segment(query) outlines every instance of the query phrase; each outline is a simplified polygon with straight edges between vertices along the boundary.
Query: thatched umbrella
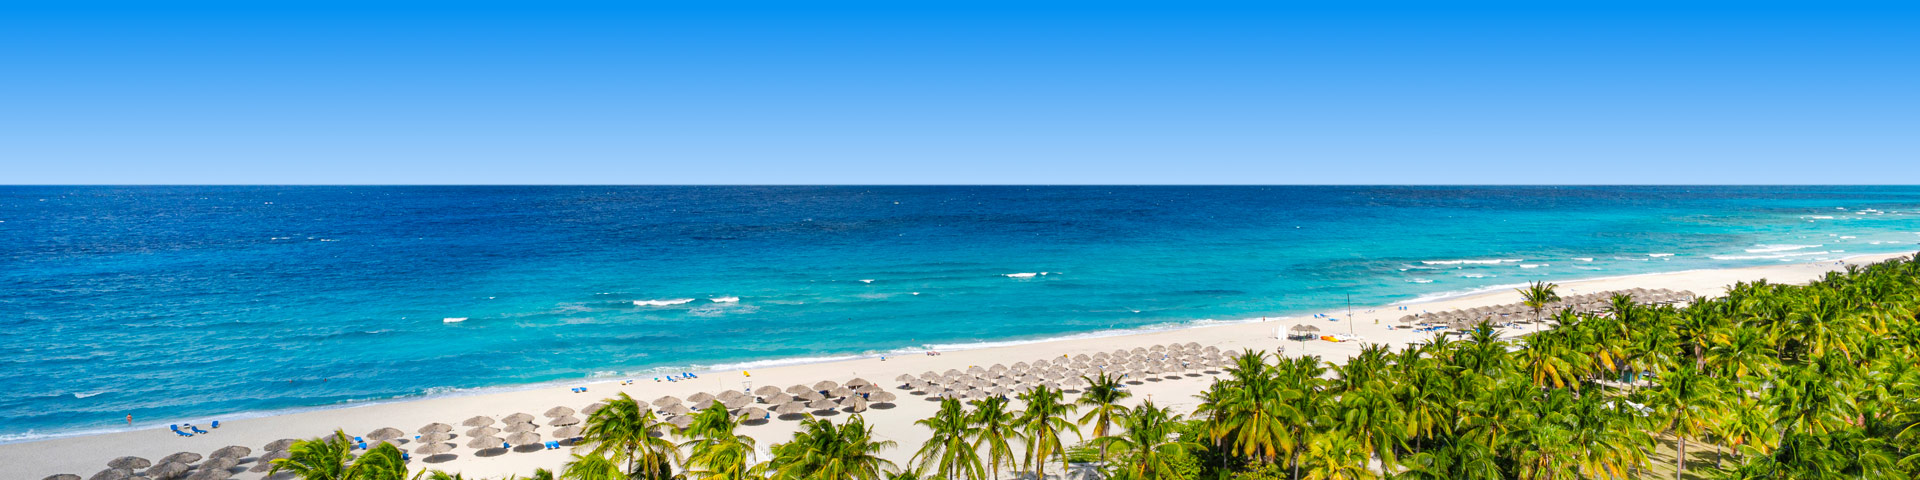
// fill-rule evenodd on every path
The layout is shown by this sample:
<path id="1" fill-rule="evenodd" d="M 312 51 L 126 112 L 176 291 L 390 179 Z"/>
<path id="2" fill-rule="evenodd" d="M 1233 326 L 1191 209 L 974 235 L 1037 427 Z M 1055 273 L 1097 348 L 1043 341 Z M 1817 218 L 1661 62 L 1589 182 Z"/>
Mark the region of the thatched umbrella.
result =
<path id="1" fill-rule="evenodd" d="M 816 391 L 810 391 L 797 395 L 796 398 L 798 399 L 810 401 L 826 398 L 826 396 Z"/>
<path id="2" fill-rule="evenodd" d="M 871 385 L 872 383 L 862 378 L 857 377 L 853 379 L 848 381 L 844 385 L 851 388 L 857 388 L 864 385 Z"/>
<path id="3" fill-rule="evenodd" d="M 581 414 L 590 416 L 607 406 L 605 403 L 596 402 L 581 409 Z"/>
<path id="4" fill-rule="evenodd" d="M 690 404 L 689 407 L 696 410 L 703 410 L 711 408 L 726 408 L 724 404 L 719 399 L 715 398 L 716 399 L 710 399 L 703 402 L 695 402 Z"/>
<path id="5" fill-rule="evenodd" d="M 551 418 L 554 417 L 560 417 L 573 415 L 577 411 L 571 408 L 563 406 L 556 406 L 544 412 L 544 416 Z"/>
<path id="6" fill-rule="evenodd" d="M 228 470 L 236 466 L 239 462 L 238 458 L 224 457 L 216 457 L 208 460 L 197 467 L 198 470 Z"/>
<path id="7" fill-rule="evenodd" d="M 269 452 L 282 451 L 288 451 L 293 444 L 297 442 L 297 440 L 288 438 L 276 440 L 265 445 L 262 449 Z"/>
<path id="8" fill-rule="evenodd" d="M 854 394 L 854 390 L 844 386 L 840 386 L 829 390 L 827 395 L 835 397 L 843 397 Z"/>
<path id="9" fill-rule="evenodd" d="M 742 408 L 752 403 L 753 399 L 751 397 L 741 396 L 723 400 L 722 402 L 727 409 L 737 409 Z"/>
<path id="10" fill-rule="evenodd" d="M 795 397 L 789 394 L 782 392 L 763 398 L 764 402 L 770 405 L 780 405 L 792 401 Z"/>
<path id="11" fill-rule="evenodd" d="M 673 404 L 659 410 L 663 413 L 671 415 L 684 415 L 692 411 L 687 406 L 679 404 Z"/>
<path id="12" fill-rule="evenodd" d="M 866 397 L 868 401 L 875 403 L 888 403 L 897 399 L 896 395 L 890 392 L 879 392 L 877 393 L 870 394 Z"/>
<path id="13" fill-rule="evenodd" d="M 832 400 L 822 398 L 824 399 L 814 400 L 806 404 L 807 407 L 814 410 L 830 410 L 838 407 L 838 404 Z"/>
<path id="14" fill-rule="evenodd" d="M 366 434 L 365 438 L 376 442 L 399 438 L 405 436 L 404 432 L 396 428 L 385 427 Z"/>
<path id="15" fill-rule="evenodd" d="M 563 439 L 581 437 L 583 429 L 578 426 L 567 426 L 550 432 L 552 438 Z"/>
<path id="16" fill-rule="evenodd" d="M 884 389 L 878 385 L 868 384 L 869 385 L 864 385 L 854 389 L 854 392 L 859 393 L 874 393 L 884 391 Z"/>
<path id="17" fill-rule="evenodd" d="M 101 471 L 90 477 L 89 480 L 125 480 L 129 479 L 133 476 L 133 472 L 129 469 L 123 468 L 110 468 Z"/>
<path id="18" fill-rule="evenodd" d="M 704 392 L 699 392 L 687 397 L 686 402 L 695 406 L 700 406 L 710 403 L 716 398 L 712 395 Z"/>
<path id="19" fill-rule="evenodd" d="M 234 445 L 225 447 L 214 451 L 210 456 L 216 458 L 243 458 L 251 454 L 252 450 L 247 447 Z"/>
<path id="20" fill-rule="evenodd" d="M 149 468 L 145 471 L 145 475 L 150 479 L 159 480 L 169 480 L 183 477 L 191 467 L 184 463 L 180 462 L 163 462 Z"/>
<path id="21" fill-rule="evenodd" d="M 739 416 L 744 419 L 751 420 L 764 418 L 768 415 L 768 411 L 759 407 L 750 407 L 740 412 Z"/>
<path id="22" fill-rule="evenodd" d="M 82 477 L 74 474 L 57 474 L 42 478 L 42 480 L 82 480 Z"/>
<path id="23" fill-rule="evenodd" d="M 427 434 L 421 436 L 416 442 L 425 443 L 446 442 L 451 440 L 452 436 L 448 433 L 435 432 Z"/>
<path id="24" fill-rule="evenodd" d="M 679 429 L 684 429 L 690 426 L 693 420 L 691 416 L 677 416 L 667 420 L 668 423 Z"/>
<path id="25" fill-rule="evenodd" d="M 464 434 L 470 437 L 485 436 L 490 436 L 499 433 L 501 429 L 489 426 L 480 426 L 469 430 Z"/>
<path id="26" fill-rule="evenodd" d="M 664 407 L 670 405 L 679 404 L 682 402 L 679 398 L 671 396 L 663 396 L 652 401 L 651 404 L 655 407 Z"/>
<path id="27" fill-rule="evenodd" d="M 794 385 L 784 389 L 788 394 L 799 395 L 811 391 L 815 391 L 815 390 L 803 385 Z"/>
<path id="28" fill-rule="evenodd" d="M 232 477 L 232 472 L 223 469 L 217 470 L 208 470 L 202 469 L 195 471 L 192 475 L 188 476 L 186 480 L 225 480 Z"/>
<path id="29" fill-rule="evenodd" d="M 515 433 L 505 438 L 504 441 L 511 444 L 521 445 L 534 444 L 540 443 L 540 436 L 536 433 L 528 431 Z"/>
<path id="30" fill-rule="evenodd" d="M 515 423 L 508 426 L 502 430 L 509 433 L 516 433 L 531 432 L 537 429 L 537 426 L 530 423 Z"/>
<path id="31" fill-rule="evenodd" d="M 784 391 L 776 386 L 768 385 L 757 388 L 753 392 L 754 394 L 759 396 L 766 397 L 776 395 L 781 393 Z"/>
<path id="32" fill-rule="evenodd" d="M 809 411 L 805 403 L 797 401 L 793 401 L 781 405 L 775 408 L 774 412 L 783 415 L 788 415 L 805 413 Z"/>
<path id="33" fill-rule="evenodd" d="M 900 382 L 907 382 L 911 381 L 917 377 L 910 374 L 903 374 L 895 378 L 895 381 Z"/>
<path id="34" fill-rule="evenodd" d="M 502 419 L 503 423 L 511 424 L 518 423 L 529 423 L 535 419 L 532 415 L 525 413 L 515 413 Z"/>
<path id="35" fill-rule="evenodd" d="M 435 442 L 414 448 L 413 453 L 428 455 L 434 455 L 448 452 L 454 449 L 454 445 L 450 443 L 440 442 Z"/>
<path id="36" fill-rule="evenodd" d="M 249 469 L 250 472 L 264 472 L 272 468 L 272 460 L 287 458 L 289 457 L 289 452 L 282 450 L 278 450 L 265 453 L 255 459 L 255 466 Z"/>
<path id="37" fill-rule="evenodd" d="M 439 432 L 440 433 L 452 432 L 452 426 L 442 423 L 432 423 L 420 428 L 417 432 L 423 434 Z"/>
<path id="38" fill-rule="evenodd" d="M 569 415 L 555 418 L 548 422 L 548 425 L 553 426 L 567 426 L 580 424 L 582 422 L 579 418 Z"/>
<path id="39" fill-rule="evenodd" d="M 723 401 L 740 398 L 749 398 L 748 394 L 735 390 L 726 390 L 716 395 L 715 398 Z"/>
<path id="40" fill-rule="evenodd" d="M 474 416 L 462 422 L 462 426 L 475 427 L 479 427 L 492 425 L 495 421 L 493 418 L 485 416 Z"/>
<path id="41" fill-rule="evenodd" d="M 483 450 L 497 447 L 504 443 L 504 440 L 490 435 L 472 437 L 466 446 L 470 448 Z"/>
<path id="42" fill-rule="evenodd" d="M 854 396 L 846 399 L 841 405 L 856 413 L 862 412 L 868 409 L 868 400 L 862 397 Z"/>
<path id="43" fill-rule="evenodd" d="M 824 380 L 813 384 L 813 390 L 819 391 L 831 389 L 839 385 L 837 383 L 829 380 Z"/>
<path id="44" fill-rule="evenodd" d="M 152 462 L 144 458 L 132 456 L 124 456 L 110 460 L 107 464 L 111 469 L 143 469 L 151 466 Z"/>
<path id="45" fill-rule="evenodd" d="M 155 464 L 162 464 L 172 462 L 184 464 L 191 464 L 199 461 L 204 458 L 201 454 L 192 452 L 180 452 L 160 458 Z"/>

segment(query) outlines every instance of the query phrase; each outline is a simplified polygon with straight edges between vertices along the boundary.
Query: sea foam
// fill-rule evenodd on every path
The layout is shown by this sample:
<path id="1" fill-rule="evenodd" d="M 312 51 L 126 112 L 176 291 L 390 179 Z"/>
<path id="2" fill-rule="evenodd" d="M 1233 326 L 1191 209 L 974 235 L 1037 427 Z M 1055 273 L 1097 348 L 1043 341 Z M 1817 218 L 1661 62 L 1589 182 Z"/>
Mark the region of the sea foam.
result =
<path id="1" fill-rule="evenodd" d="M 684 304 L 692 302 L 696 299 L 690 298 L 682 298 L 678 299 L 654 300 L 638 300 L 631 302 L 636 306 L 667 306 Z"/>

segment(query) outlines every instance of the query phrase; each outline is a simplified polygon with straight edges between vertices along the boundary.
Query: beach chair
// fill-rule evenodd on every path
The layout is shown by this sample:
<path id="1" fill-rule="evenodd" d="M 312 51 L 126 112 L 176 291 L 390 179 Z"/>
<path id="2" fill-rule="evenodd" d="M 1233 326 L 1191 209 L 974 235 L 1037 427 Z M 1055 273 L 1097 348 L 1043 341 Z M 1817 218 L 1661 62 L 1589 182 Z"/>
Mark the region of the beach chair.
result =
<path id="1" fill-rule="evenodd" d="M 211 426 L 211 428 L 217 429 L 220 428 L 220 422 L 218 421 L 212 421 Z"/>
<path id="2" fill-rule="evenodd" d="M 370 448 L 369 447 L 366 443 L 362 442 L 356 445 L 357 449 L 363 450 L 367 450 Z"/>
<path id="3" fill-rule="evenodd" d="M 192 437 L 192 434 L 181 431 L 176 428 L 172 431 L 179 436 L 186 437 Z"/>
<path id="4" fill-rule="evenodd" d="M 511 449 L 511 444 L 504 441 L 501 448 L 504 449 Z"/>
<path id="5" fill-rule="evenodd" d="M 410 454 L 404 453 L 403 451 L 402 456 L 403 461 L 410 461 Z"/>
<path id="6" fill-rule="evenodd" d="M 199 428 L 190 425 L 188 428 L 195 434 L 204 434 L 208 432 Z"/>
<path id="7" fill-rule="evenodd" d="M 365 442 L 361 437 L 355 436 L 353 439 L 355 443 L 365 443 Z"/>

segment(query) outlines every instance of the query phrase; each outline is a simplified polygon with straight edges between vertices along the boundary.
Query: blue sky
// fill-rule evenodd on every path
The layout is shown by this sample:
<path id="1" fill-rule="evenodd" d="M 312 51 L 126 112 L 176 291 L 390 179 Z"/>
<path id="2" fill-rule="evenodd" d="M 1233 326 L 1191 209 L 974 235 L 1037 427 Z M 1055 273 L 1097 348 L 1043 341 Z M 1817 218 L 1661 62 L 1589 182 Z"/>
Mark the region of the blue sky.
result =
<path id="1" fill-rule="evenodd" d="M 972 1 L 805 2 L 347 1 L 129 2 L 0 0 L 0 183 L 404 183 L 752 183 L 1920 183 L 1920 4 L 1915 2 L 1615 1 L 1452 2 Z"/>

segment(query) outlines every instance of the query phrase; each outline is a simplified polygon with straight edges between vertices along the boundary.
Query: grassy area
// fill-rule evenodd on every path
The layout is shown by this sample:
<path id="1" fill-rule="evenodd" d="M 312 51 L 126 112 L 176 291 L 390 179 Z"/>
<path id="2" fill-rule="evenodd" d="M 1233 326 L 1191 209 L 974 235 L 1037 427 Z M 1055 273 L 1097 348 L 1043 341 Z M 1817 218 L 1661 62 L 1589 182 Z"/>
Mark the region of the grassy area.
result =
<path id="1" fill-rule="evenodd" d="M 1705 480 L 1717 477 L 1722 471 L 1715 468 L 1716 461 L 1721 459 L 1724 454 L 1727 460 L 1731 460 L 1730 451 L 1717 446 L 1695 440 L 1688 442 L 1687 450 L 1686 469 L 1681 478 L 1685 480 Z M 1653 464 L 1651 470 L 1643 470 L 1634 478 L 1648 480 L 1666 480 L 1674 478 L 1674 465 L 1677 443 L 1673 437 L 1661 436 L 1654 451 L 1648 456 Z"/>

